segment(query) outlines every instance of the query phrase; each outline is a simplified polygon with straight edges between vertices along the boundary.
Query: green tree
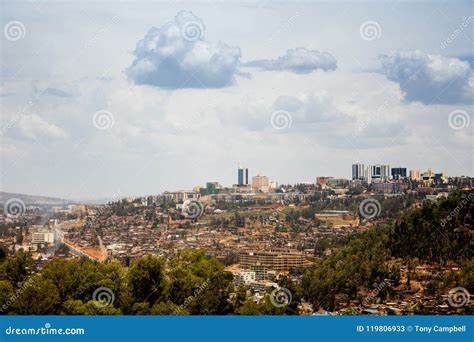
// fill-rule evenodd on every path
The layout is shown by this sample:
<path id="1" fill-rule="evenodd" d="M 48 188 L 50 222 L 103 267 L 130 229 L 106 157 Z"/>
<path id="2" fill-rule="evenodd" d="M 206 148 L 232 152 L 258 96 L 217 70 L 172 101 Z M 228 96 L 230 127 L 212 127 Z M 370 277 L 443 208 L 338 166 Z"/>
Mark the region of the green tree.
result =
<path id="1" fill-rule="evenodd" d="M 6 314 L 9 310 L 9 308 L 11 304 L 12 298 L 15 292 L 15 290 L 13 286 L 10 281 L 6 280 L 0 280 L 0 314 Z"/>
<path id="2" fill-rule="evenodd" d="M 106 305 L 98 304 L 98 302 L 92 300 L 85 303 L 80 300 L 67 300 L 63 305 L 64 313 L 71 315 L 119 315 L 122 313 L 119 309 L 114 307 L 110 305 Z"/>
<path id="3" fill-rule="evenodd" d="M 170 298 L 172 302 L 178 306 L 185 305 L 185 310 L 194 315 L 207 314 L 205 315 L 226 314 L 232 311 L 228 298 L 233 289 L 232 281 L 233 277 L 231 273 L 225 271 L 223 264 L 213 258 L 207 257 L 203 251 L 195 249 L 190 249 L 179 253 L 170 260 Z"/>
<path id="4" fill-rule="evenodd" d="M 27 253 L 23 251 L 19 251 L 15 257 L 7 260 L 1 264 L 0 269 L 0 273 L 1 279 L 7 279 L 11 281 L 15 285 L 20 283 L 24 281 L 34 270 L 33 262 L 30 257 Z"/>
<path id="5" fill-rule="evenodd" d="M 15 314 L 24 315 L 42 315 L 55 312 L 55 309 L 59 307 L 60 303 L 60 298 L 58 290 L 51 280 L 45 278 L 38 274 L 33 276 L 29 282 L 21 290 L 17 299 L 13 301 L 12 310 Z"/>
<path id="6" fill-rule="evenodd" d="M 135 302 L 147 302 L 151 304 L 155 303 L 157 301 L 166 299 L 167 295 L 167 284 L 165 274 L 164 262 L 160 258 L 150 255 L 134 261 L 128 272 L 128 279 L 132 296 Z"/>

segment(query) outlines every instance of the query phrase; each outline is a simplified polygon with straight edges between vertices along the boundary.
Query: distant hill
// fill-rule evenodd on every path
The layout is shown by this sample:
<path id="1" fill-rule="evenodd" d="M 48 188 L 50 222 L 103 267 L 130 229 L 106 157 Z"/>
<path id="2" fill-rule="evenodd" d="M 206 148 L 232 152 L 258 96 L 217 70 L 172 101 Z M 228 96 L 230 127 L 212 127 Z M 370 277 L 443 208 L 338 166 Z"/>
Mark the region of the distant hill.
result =
<path id="1" fill-rule="evenodd" d="M 0 191 L 0 203 L 4 203 L 10 199 L 14 198 L 19 199 L 27 205 L 61 205 L 75 203 L 74 201 L 59 198 L 42 196 L 30 195 L 25 194 L 11 193 Z"/>

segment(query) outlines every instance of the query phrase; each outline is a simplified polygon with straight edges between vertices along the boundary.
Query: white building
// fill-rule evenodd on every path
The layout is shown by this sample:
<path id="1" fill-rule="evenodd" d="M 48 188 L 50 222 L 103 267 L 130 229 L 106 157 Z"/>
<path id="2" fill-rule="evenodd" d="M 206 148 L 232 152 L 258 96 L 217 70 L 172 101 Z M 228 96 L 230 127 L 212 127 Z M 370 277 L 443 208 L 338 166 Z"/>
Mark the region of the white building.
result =
<path id="1" fill-rule="evenodd" d="M 43 244 L 47 243 L 52 244 L 54 243 L 54 233 L 50 232 L 36 232 L 32 234 L 32 244 Z"/>
<path id="2" fill-rule="evenodd" d="M 234 279 L 235 283 L 239 285 L 241 284 L 245 284 L 247 285 L 253 282 L 255 282 L 256 278 L 256 274 L 255 271 L 248 271 L 238 270 L 234 275 Z"/>

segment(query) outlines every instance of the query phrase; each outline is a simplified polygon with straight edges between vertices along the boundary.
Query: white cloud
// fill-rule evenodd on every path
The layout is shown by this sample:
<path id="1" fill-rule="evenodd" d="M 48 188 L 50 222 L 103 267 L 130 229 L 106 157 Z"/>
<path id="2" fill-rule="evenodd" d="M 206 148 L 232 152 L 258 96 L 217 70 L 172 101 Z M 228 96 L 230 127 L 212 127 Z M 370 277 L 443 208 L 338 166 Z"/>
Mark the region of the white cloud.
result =
<path id="1" fill-rule="evenodd" d="M 444 104 L 463 103 L 471 101 L 474 94 L 472 86 L 470 86 L 469 81 L 472 72 L 469 63 L 460 60 L 456 58 L 445 57 L 440 55 L 428 54 L 419 50 L 400 50 L 393 56 L 384 55 L 380 56 L 382 64 L 383 71 L 389 79 L 398 83 L 407 101 L 419 101 L 425 104 Z"/>
<path id="2" fill-rule="evenodd" d="M 174 21 L 168 23 L 160 28 L 152 27 L 143 39 L 138 42 L 134 52 L 135 58 L 132 64 L 126 71 L 129 79 L 140 85 L 149 85 L 172 89 L 183 88 L 219 88 L 233 84 L 235 80 L 235 75 L 239 74 L 241 52 L 239 47 L 231 46 L 221 42 L 213 45 L 204 38 L 205 25 L 201 19 L 187 11 L 180 11 L 176 16 Z"/>
<path id="3" fill-rule="evenodd" d="M 264 70 L 290 71 L 297 73 L 309 73 L 318 69 L 326 71 L 331 71 L 337 69 L 337 61 L 332 55 L 326 52 L 320 52 L 316 50 L 312 50 L 302 47 L 287 50 L 286 54 L 278 57 L 276 60 L 272 59 L 267 59 L 251 61 L 246 63 L 245 66 L 254 67 Z"/>
<path id="4" fill-rule="evenodd" d="M 338 110 L 332 97 L 328 93 L 322 92 L 312 92 L 295 95 L 286 95 L 274 97 L 272 101 L 263 101 L 249 94 L 239 96 L 232 101 L 232 106 L 221 106 L 218 111 L 220 121 L 227 127 L 237 126 L 254 131 L 274 130 L 271 123 L 272 114 L 278 111 L 288 113 L 287 116 L 291 117 L 291 126 L 280 132 L 285 133 L 306 131 L 310 130 L 317 131 L 326 129 L 330 126 L 333 127 L 351 122 L 352 118 Z M 241 105 L 245 102 L 245 106 Z"/>
<path id="5" fill-rule="evenodd" d="M 17 127 L 14 127 L 14 131 L 18 133 L 20 137 L 35 140 L 43 138 L 50 139 L 62 139 L 68 136 L 66 132 L 61 128 L 53 124 L 49 123 L 36 114 L 31 114 L 29 115 L 24 115 L 20 118 L 18 122 Z"/>

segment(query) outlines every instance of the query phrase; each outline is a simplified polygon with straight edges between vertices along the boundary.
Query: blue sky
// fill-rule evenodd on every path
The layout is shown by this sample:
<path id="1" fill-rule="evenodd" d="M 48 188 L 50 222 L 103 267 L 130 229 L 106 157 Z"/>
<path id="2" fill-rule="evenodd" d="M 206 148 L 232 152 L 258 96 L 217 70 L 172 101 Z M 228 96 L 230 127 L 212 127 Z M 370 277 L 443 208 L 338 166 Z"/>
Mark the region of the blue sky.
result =
<path id="1" fill-rule="evenodd" d="M 59 2 L 38 0 L 19 2 L 2 1 L 0 19 L 2 28 L 0 86 L 1 116 L 1 190 L 73 198 L 108 197 L 119 192 L 125 195 L 146 195 L 174 189 L 188 189 L 208 181 L 218 181 L 225 185 L 235 184 L 237 162 L 247 165 L 252 176 L 259 172 L 282 184 L 313 180 L 320 175 L 349 177 L 352 162 L 383 163 L 423 170 L 429 167 L 453 175 L 473 175 L 473 142 L 472 103 L 474 84 L 471 65 L 464 60 L 472 60 L 473 7 L 469 1 L 421 2 L 384 1 L 380 2 L 317 2 L 143 1 Z"/>

